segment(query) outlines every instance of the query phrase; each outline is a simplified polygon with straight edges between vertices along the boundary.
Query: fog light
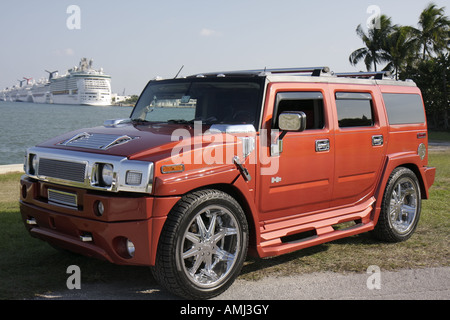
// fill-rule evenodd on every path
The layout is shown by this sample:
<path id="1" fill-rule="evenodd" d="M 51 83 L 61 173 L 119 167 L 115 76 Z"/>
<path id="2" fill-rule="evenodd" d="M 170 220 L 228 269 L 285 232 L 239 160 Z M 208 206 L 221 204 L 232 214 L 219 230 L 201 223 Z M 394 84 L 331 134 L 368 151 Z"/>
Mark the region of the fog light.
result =
<path id="1" fill-rule="evenodd" d="M 135 251 L 135 247 L 132 241 L 128 239 L 127 238 L 126 248 L 127 246 L 127 251 L 130 257 L 134 257 Z"/>
<path id="2" fill-rule="evenodd" d="M 101 201 L 97 201 L 95 207 L 95 212 L 97 216 L 102 216 L 104 212 L 105 209 L 103 203 Z"/>

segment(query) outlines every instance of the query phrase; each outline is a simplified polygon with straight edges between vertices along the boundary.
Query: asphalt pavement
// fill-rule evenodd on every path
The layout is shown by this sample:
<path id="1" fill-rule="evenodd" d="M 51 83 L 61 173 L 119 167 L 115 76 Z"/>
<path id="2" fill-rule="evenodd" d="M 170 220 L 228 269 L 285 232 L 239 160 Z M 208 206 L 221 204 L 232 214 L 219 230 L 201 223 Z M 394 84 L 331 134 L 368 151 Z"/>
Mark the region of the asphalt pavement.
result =
<path id="1" fill-rule="evenodd" d="M 212 300 L 254 301 L 263 300 L 450 300 L 450 267 L 440 267 L 438 268 L 410 269 L 392 272 L 370 269 L 368 273 L 354 273 L 344 274 L 328 272 L 314 273 L 280 277 L 270 276 L 257 281 L 251 281 L 239 279 L 224 293 Z M 125 282 L 86 284 L 81 283 L 81 288 L 54 292 L 41 293 L 36 295 L 36 300 L 174 300 L 178 299 L 155 284 L 131 283 Z"/>

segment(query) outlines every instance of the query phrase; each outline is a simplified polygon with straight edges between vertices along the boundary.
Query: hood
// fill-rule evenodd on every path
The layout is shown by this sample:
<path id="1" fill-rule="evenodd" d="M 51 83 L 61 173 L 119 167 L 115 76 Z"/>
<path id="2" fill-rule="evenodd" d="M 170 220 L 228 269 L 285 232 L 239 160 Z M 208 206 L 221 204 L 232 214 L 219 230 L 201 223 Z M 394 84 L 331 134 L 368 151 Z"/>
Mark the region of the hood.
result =
<path id="1" fill-rule="evenodd" d="M 156 124 L 134 124 L 129 122 L 121 124 L 82 129 L 70 132 L 47 141 L 38 145 L 40 147 L 70 150 L 126 157 L 133 160 L 156 160 L 170 157 L 173 149 L 183 146 L 190 146 L 185 149 L 193 151 L 194 149 L 214 145 L 216 146 L 231 143 L 231 144 L 240 143 L 239 139 L 232 138 L 226 140 L 219 139 L 219 144 L 211 143 L 214 139 L 210 139 L 200 140 L 199 144 L 194 135 L 200 133 L 195 131 L 193 126 L 187 125 L 160 123 Z M 240 132 L 250 132 L 254 134 L 254 128 L 252 125 L 249 131 L 247 125 L 241 126 L 226 126 L 214 125 L 210 127 L 208 126 L 202 126 L 202 134 L 207 130 L 214 134 L 232 133 L 235 128 Z M 254 146 L 250 145 L 250 153 Z"/>
<path id="2" fill-rule="evenodd" d="M 144 157 L 148 157 L 157 154 L 164 154 L 170 151 L 179 141 L 172 141 L 172 135 L 175 130 L 181 127 L 189 131 L 192 129 L 188 126 L 184 127 L 179 125 L 164 124 L 140 125 L 133 125 L 131 122 L 126 124 L 79 129 L 51 139 L 38 145 L 40 147 L 52 148 L 69 150 L 111 155 L 127 157 L 131 159 L 136 159 Z"/>

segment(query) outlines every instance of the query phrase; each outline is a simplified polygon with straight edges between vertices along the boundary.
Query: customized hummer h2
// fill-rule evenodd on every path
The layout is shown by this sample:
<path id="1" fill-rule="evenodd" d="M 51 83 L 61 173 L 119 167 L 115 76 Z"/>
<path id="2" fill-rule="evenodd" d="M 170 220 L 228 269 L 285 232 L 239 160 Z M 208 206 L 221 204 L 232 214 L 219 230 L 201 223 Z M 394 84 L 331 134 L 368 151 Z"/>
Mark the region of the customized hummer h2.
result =
<path id="1" fill-rule="evenodd" d="M 276 256 L 329 241 L 369 231 L 381 239 L 393 242 L 407 240 L 416 229 L 421 209 L 421 200 L 429 197 L 428 190 L 434 180 L 435 168 L 427 167 L 427 124 L 420 90 L 412 81 L 395 81 L 380 73 L 333 74 L 327 67 L 312 68 L 256 70 L 201 74 L 182 78 L 149 81 L 128 119 L 106 121 L 104 126 L 68 133 L 26 150 L 25 174 L 21 179 L 20 213 L 30 234 L 55 246 L 118 264 L 151 266 L 155 278 L 174 294 L 189 298 L 210 298 L 225 291 L 239 274 L 247 253 L 259 257 Z"/>

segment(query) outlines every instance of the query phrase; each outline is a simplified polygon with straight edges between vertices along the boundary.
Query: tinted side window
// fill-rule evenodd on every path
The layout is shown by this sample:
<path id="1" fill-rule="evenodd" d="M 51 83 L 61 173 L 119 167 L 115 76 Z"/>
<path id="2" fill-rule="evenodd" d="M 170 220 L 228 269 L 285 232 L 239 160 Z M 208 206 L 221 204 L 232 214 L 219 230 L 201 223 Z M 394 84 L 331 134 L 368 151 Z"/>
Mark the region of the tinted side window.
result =
<path id="1" fill-rule="evenodd" d="M 371 95 L 368 93 L 357 93 L 337 92 L 336 95 L 336 103 L 339 127 L 352 127 L 373 126 L 374 122 L 373 120 L 372 99 Z"/>
<path id="2" fill-rule="evenodd" d="M 384 93 L 383 96 L 388 116 L 389 124 L 403 124 L 424 123 L 425 119 L 424 110 L 421 98 L 418 94 L 400 94 Z"/>
<path id="3" fill-rule="evenodd" d="M 278 117 L 282 112 L 289 111 L 303 111 L 306 115 L 307 124 L 306 126 L 306 130 L 313 129 L 320 129 L 324 128 L 324 112 L 323 95 L 319 92 L 283 92 L 277 94 L 275 106 L 275 111 L 276 117 L 274 120 L 275 124 L 274 128 L 278 126 Z"/>

